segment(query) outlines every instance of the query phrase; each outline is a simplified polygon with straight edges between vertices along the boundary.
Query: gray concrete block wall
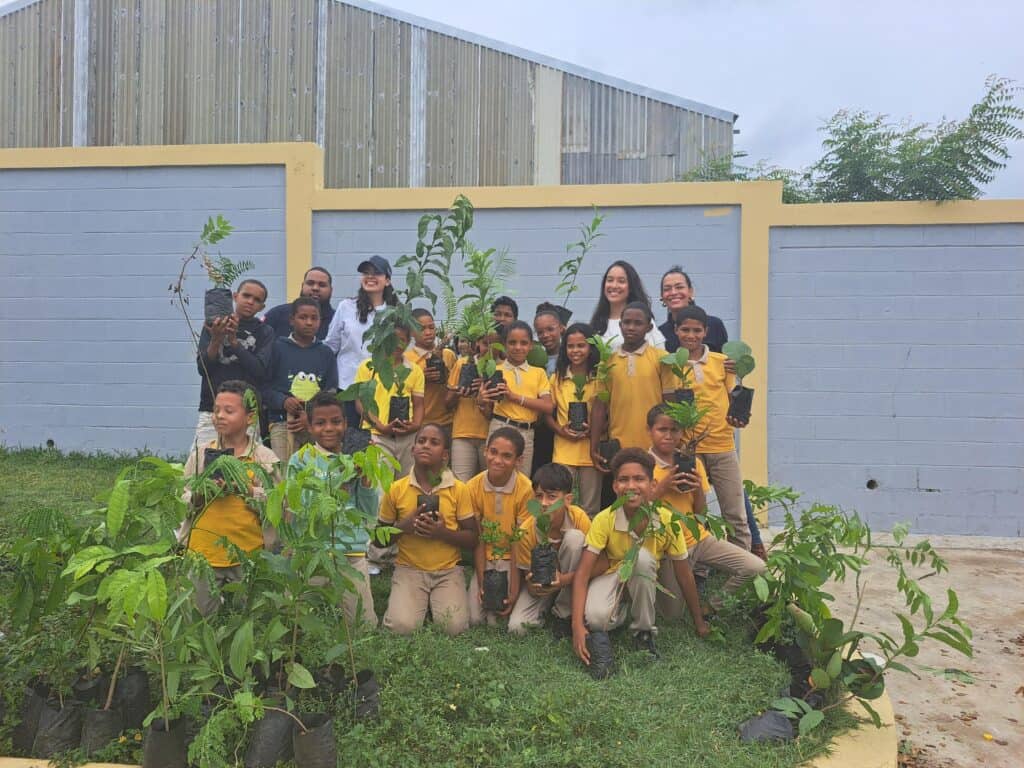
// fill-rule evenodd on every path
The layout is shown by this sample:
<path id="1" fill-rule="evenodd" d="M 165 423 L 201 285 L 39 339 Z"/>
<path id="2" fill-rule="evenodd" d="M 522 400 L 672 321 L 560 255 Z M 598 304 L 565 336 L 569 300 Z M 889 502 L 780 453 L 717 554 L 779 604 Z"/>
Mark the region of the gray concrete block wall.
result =
<path id="1" fill-rule="evenodd" d="M 772 230 L 768 352 L 769 420 L 769 474 L 771 481 L 792 485 L 805 493 L 805 498 L 856 509 L 880 530 L 904 521 L 921 533 L 1021 536 L 1024 522 L 1024 225 L 955 226 L 778 228 Z"/>
<path id="2" fill-rule="evenodd" d="M 672 264 L 681 264 L 695 282 L 698 303 L 724 320 L 731 336 L 738 332 L 739 304 L 738 278 L 740 210 L 697 207 L 603 208 L 606 218 L 600 230 L 604 233 L 584 262 L 578 282 L 579 290 L 569 303 L 576 321 L 589 321 L 599 294 L 601 278 L 609 263 L 620 258 L 636 266 L 655 307 L 657 325 L 666 319 L 658 299 L 661 274 Z M 593 210 L 583 208 L 476 210 L 471 239 L 479 248 L 507 248 L 515 262 L 515 274 L 508 284 L 509 293 L 519 302 L 521 316 L 529 321 L 538 302 L 556 299 L 557 267 L 566 257 L 566 244 L 580 240 L 579 225 L 591 222 Z M 318 212 L 314 213 L 313 232 L 314 262 L 329 268 L 335 276 L 335 297 L 353 295 L 357 287 L 355 268 L 362 259 L 377 253 L 395 263 L 400 255 L 414 253 L 419 212 Z M 457 270 L 453 281 L 459 290 L 462 274 Z M 405 282 L 396 274 L 396 284 Z"/>
<path id="3" fill-rule="evenodd" d="M 0 421 L 0 443 L 7 446 L 39 446 L 51 439 L 59 449 L 87 451 L 153 451 L 174 456 L 185 453 L 195 425 L 199 388 L 193 349 L 183 317 L 168 292 L 208 216 L 222 213 L 237 229 L 218 248 L 226 256 L 252 259 L 257 265 L 251 275 L 268 284 L 271 305 L 285 300 L 284 170 L 279 167 L 224 167 L 0 170 Z M 201 325 L 203 292 L 210 284 L 194 264 L 185 283 L 196 328 Z"/>

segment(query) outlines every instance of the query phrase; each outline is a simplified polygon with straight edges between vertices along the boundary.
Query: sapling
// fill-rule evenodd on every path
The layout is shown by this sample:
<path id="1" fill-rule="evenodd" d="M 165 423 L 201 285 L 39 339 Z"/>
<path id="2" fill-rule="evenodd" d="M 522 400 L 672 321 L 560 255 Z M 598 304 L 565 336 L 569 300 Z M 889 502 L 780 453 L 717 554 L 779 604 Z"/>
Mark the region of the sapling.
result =
<path id="1" fill-rule="evenodd" d="M 411 369 L 403 364 L 394 369 L 394 381 L 396 394 L 390 398 L 388 419 L 389 423 L 396 420 L 406 422 L 410 420 L 410 400 L 405 391 L 405 385 L 411 373 Z"/>
<path id="2" fill-rule="evenodd" d="M 743 378 L 751 373 L 755 367 L 755 362 L 750 346 L 743 342 L 738 340 L 725 343 L 722 348 L 723 353 L 734 362 L 736 369 L 736 384 L 729 394 L 730 403 L 728 413 L 729 418 L 742 422 L 746 422 L 750 420 L 752 402 L 754 390 L 742 385 Z"/>
<path id="3" fill-rule="evenodd" d="M 573 313 L 567 309 L 569 301 L 578 288 L 576 284 L 583 262 L 587 254 L 593 247 L 595 239 L 603 236 L 599 229 L 606 216 L 598 213 L 598 209 L 594 205 L 593 210 L 594 215 L 590 223 L 581 225 L 579 229 L 580 233 L 580 240 L 566 245 L 566 252 L 572 255 L 559 265 L 560 282 L 555 288 L 555 294 L 564 294 L 560 315 L 561 323 L 566 324 Z"/>
<path id="4" fill-rule="evenodd" d="M 606 405 L 610 400 L 610 394 L 608 390 L 608 383 L 611 370 L 615 364 L 614 360 L 615 350 L 612 345 L 613 339 L 605 340 L 601 335 L 595 335 L 587 339 L 588 343 L 598 351 L 598 361 L 594 371 L 594 379 L 597 384 L 597 397 Z M 621 449 L 621 443 L 617 438 L 598 441 L 598 452 L 605 461 L 610 463 L 612 459 Z"/>
<path id="5" fill-rule="evenodd" d="M 537 536 L 537 544 L 531 552 L 531 564 L 530 569 L 533 582 L 542 586 L 548 586 L 552 584 L 557 574 L 557 553 L 550 541 L 550 531 L 552 519 L 552 514 L 562 507 L 564 500 L 559 499 L 545 509 L 538 499 L 534 498 L 527 501 L 527 510 L 534 519 Z"/>
<path id="6" fill-rule="evenodd" d="M 570 378 L 573 385 L 573 396 L 574 400 L 568 403 L 568 427 L 572 432 L 582 433 L 588 420 L 588 405 L 584 399 L 586 395 L 585 390 L 589 381 L 588 377 L 582 374 L 576 374 Z"/>
<path id="7" fill-rule="evenodd" d="M 500 523 L 490 520 L 482 520 L 480 539 L 484 545 L 489 545 L 491 558 L 500 560 L 510 553 L 513 545 L 522 538 L 523 532 L 521 528 L 516 527 L 511 534 L 506 534 L 502 529 Z M 484 570 L 482 587 L 483 593 L 483 607 L 485 611 L 497 613 L 505 609 L 505 601 L 508 597 L 509 580 L 507 572 L 495 570 Z"/>
<path id="8" fill-rule="evenodd" d="M 710 407 L 703 407 L 698 403 L 686 400 L 679 402 L 666 402 L 663 407 L 665 415 L 672 419 L 681 429 L 682 435 L 678 450 L 674 453 L 677 472 L 683 472 L 692 474 L 696 472 L 696 460 L 698 445 L 710 429 L 706 426 L 703 430 L 699 430 L 700 424 L 706 414 L 710 411 Z"/>
<path id="9" fill-rule="evenodd" d="M 255 267 L 255 263 L 249 260 L 234 261 L 221 255 L 213 257 L 207 252 L 206 247 L 214 245 L 224 239 L 233 231 L 233 226 L 221 215 L 209 217 L 202 231 L 196 250 L 206 272 L 214 287 L 207 290 L 204 299 L 204 317 L 207 324 L 216 318 L 232 314 L 234 308 L 233 304 L 232 289 L 239 277 Z"/>
<path id="10" fill-rule="evenodd" d="M 690 384 L 692 377 L 692 371 L 688 363 L 689 359 L 689 351 L 683 347 L 679 347 L 676 352 L 662 356 L 660 360 L 661 364 L 667 366 L 676 377 L 680 385 L 673 392 L 666 395 L 665 400 L 671 402 L 693 402 L 694 392 Z"/>

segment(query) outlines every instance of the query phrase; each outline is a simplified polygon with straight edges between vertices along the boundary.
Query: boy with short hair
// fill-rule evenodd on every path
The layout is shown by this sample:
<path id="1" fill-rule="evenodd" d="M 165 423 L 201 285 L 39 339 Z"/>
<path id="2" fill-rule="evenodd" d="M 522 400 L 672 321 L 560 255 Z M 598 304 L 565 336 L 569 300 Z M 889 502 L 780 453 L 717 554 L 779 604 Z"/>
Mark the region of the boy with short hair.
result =
<path id="1" fill-rule="evenodd" d="M 453 411 L 451 469 L 462 482 L 467 482 L 486 468 L 485 450 L 490 423 L 477 399 L 482 380 L 478 377 L 472 386 L 459 388 L 462 367 L 472 362 L 468 356 L 459 356 L 449 374 L 445 405 Z M 499 333 L 492 333 L 477 341 L 475 353 L 479 356 L 484 354 L 495 344 L 500 343 Z"/>
<path id="2" fill-rule="evenodd" d="M 377 493 L 360 479 L 354 479 L 344 489 L 349 495 L 350 501 L 360 513 L 363 525 L 355 525 L 349 535 L 341 535 L 333 544 L 334 551 L 360 574 L 361 578 L 354 583 L 355 591 L 345 593 L 342 607 L 349 622 L 358 620 L 374 628 L 378 621 L 371 592 L 366 554 L 369 543 L 369 529 L 374 521 L 377 509 Z M 347 425 L 343 407 L 334 393 L 318 392 L 306 405 L 309 432 L 313 439 L 312 443 L 293 454 L 288 464 L 287 473 L 289 478 L 293 478 L 306 468 L 312 466 L 314 475 L 326 482 L 337 470 L 332 470 L 332 461 L 342 450 L 342 444 Z M 301 519 L 302 510 L 291 509 L 296 518 Z M 303 491 L 303 504 L 309 503 L 308 493 Z M 330 530 L 323 532 L 325 538 L 330 536 Z"/>
<path id="3" fill-rule="evenodd" d="M 320 325 L 319 303 L 311 297 L 301 297 L 292 302 L 290 321 L 292 332 L 288 337 L 275 338 L 268 382 L 264 389 L 264 397 L 267 407 L 271 447 L 282 462 L 286 463 L 297 448 L 309 442 L 305 404 L 319 391 L 336 389 L 338 385 L 337 370 L 333 352 L 315 337 Z"/>
<path id="4" fill-rule="evenodd" d="M 194 510 L 179 536 L 189 550 L 203 556 L 212 568 L 214 584 L 219 588 L 225 584 L 241 581 L 243 576 L 240 560 L 219 542 L 225 538 L 234 546 L 245 552 L 253 552 L 274 541 L 275 533 L 269 524 L 264 526 L 259 511 L 247 504 L 246 497 L 261 498 L 266 495 L 259 474 L 250 472 L 251 484 L 247 489 L 227 488 L 224 479 L 215 481 L 220 489 L 212 499 L 186 489 L 183 500 Z M 250 425 L 258 409 L 255 392 L 248 383 L 240 380 L 229 380 L 221 383 L 214 403 L 212 418 L 217 438 L 189 453 L 184 469 L 185 478 L 194 478 L 206 469 L 205 449 L 230 450 L 243 463 L 257 464 L 277 481 L 277 456 L 251 436 Z M 206 579 L 195 579 L 195 599 L 200 613 L 206 617 L 216 611 L 221 603 L 221 595 L 211 592 Z"/>
<path id="5" fill-rule="evenodd" d="M 259 280 L 247 279 L 240 282 L 234 294 L 234 312 L 230 315 L 216 318 L 202 328 L 198 345 L 197 367 L 201 380 L 198 421 L 192 445 L 193 451 L 197 445 L 200 450 L 217 437 L 212 417 L 215 398 L 221 384 L 229 380 L 243 381 L 259 393 L 265 383 L 270 368 L 274 331 L 260 322 L 256 316 L 266 303 L 267 289 Z"/>
<path id="6" fill-rule="evenodd" d="M 372 367 L 372 358 L 362 362 L 356 372 L 355 383 L 375 381 L 374 400 L 377 406 L 377 414 L 365 409 L 361 401 L 355 401 L 356 410 L 361 415 L 365 427 L 370 430 L 372 442 L 390 453 L 400 465 L 400 474 L 408 474 L 413 467 L 412 449 L 415 435 L 423 421 L 425 382 L 423 370 L 418 366 L 405 364 L 404 354 L 410 340 L 411 332 L 407 325 L 395 323 L 394 332 L 398 340 L 392 361 L 396 369 L 405 367 L 409 373 L 402 387 L 403 393 L 399 394 L 397 377 L 389 388 L 385 388 Z M 409 420 L 402 420 L 397 418 L 389 420 L 391 397 L 406 397 L 409 401 Z"/>
<path id="7" fill-rule="evenodd" d="M 747 520 L 741 471 L 736 451 L 734 429 L 746 427 L 747 421 L 740 422 L 728 416 L 729 394 L 735 383 L 735 375 L 726 370 L 726 356 L 720 353 L 711 352 L 704 342 L 707 326 L 707 315 L 700 306 L 690 305 L 676 312 L 676 334 L 681 346 L 688 351 L 695 400 L 699 405 L 710 409 L 697 429 L 708 431 L 698 444 L 698 450 L 715 490 L 722 516 L 733 528 L 732 540 L 748 552 L 751 547 L 751 535 Z"/>
<path id="8" fill-rule="evenodd" d="M 677 514 L 693 516 L 706 510 L 705 493 L 710 487 L 702 461 L 696 460 L 696 473 L 682 473 L 677 471 L 674 454 L 683 434 L 678 424 L 668 416 L 662 404 L 651 409 L 647 417 L 651 438 L 650 456 L 654 459 L 654 486 L 651 497 L 666 502 Z M 755 555 L 727 541 L 719 540 L 694 520 L 698 533 L 696 537 L 685 524 L 683 532 L 688 550 L 691 569 L 699 572 L 702 566 L 720 570 L 730 575 L 723 588 L 726 594 L 734 593 L 745 582 L 766 570 L 763 562 Z M 682 614 L 679 586 L 673 573 L 667 569 L 662 569 L 659 578 L 662 585 L 677 597 L 673 598 L 658 592 L 657 609 L 667 618 L 679 618 Z M 708 600 L 715 609 L 721 607 L 721 599 L 716 596 Z"/>
<path id="9" fill-rule="evenodd" d="M 573 504 L 573 477 L 564 465 L 549 463 L 538 468 L 532 477 L 534 497 L 550 515 L 548 542 L 556 551 L 558 565 L 554 582 L 545 586 L 534 582 L 530 571 L 532 550 L 538 545 L 536 520 L 529 512 L 520 526 L 521 534 L 515 545 L 515 561 L 517 568 L 525 573 L 525 588 L 520 590 L 509 619 L 509 633 L 523 635 L 527 627 L 542 624 L 549 607 L 555 620 L 553 627 L 557 637 L 571 636 L 572 586 L 576 570 L 585 547 L 585 538 L 590 529 L 591 521 L 585 511 Z"/>
<path id="10" fill-rule="evenodd" d="M 498 296 L 492 303 L 491 308 L 493 319 L 496 325 L 508 327 L 519 318 L 519 310 L 517 302 L 507 295 Z"/>
<path id="11" fill-rule="evenodd" d="M 614 492 L 624 501 L 618 509 L 606 508 L 593 519 L 586 541 L 587 547 L 580 560 L 573 583 L 572 618 L 574 650 L 585 664 L 590 665 L 591 655 L 588 649 L 588 634 L 605 633 L 625 622 L 627 596 L 632 620 L 630 626 L 636 647 L 646 650 L 657 659 L 658 653 L 654 642 L 656 589 L 655 582 L 660 567 L 671 569 L 675 575 L 699 636 L 704 637 L 710 632 L 704 620 L 690 565 L 682 525 L 673 519 L 671 511 L 659 507 L 654 515 L 647 504 L 653 489 L 654 460 L 645 450 L 626 447 L 611 462 Z M 639 548 L 632 572 L 623 586 L 618 570 L 634 545 Z M 592 574 L 600 555 L 607 556 L 609 567 L 603 574 Z M 591 670 L 594 677 L 605 677 L 610 668 Z M 607 648 L 606 633 L 594 641 Z M 610 657 L 600 662 L 610 663 Z"/>
<path id="12" fill-rule="evenodd" d="M 425 380 L 423 406 L 423 422 L 437 423 L 450 429 L 454 415 L 453 410 L 448 407 L 446 402 L 448 373 L 455 366 L 456 358 L 455 353 L 449 348 L 436 349 L 436 326 L 434 318 L 430 311 L 421 308 L 412 310 L 412 315 L 420 325 L 412 330 L 413 342 L 404 353 L 406 365 L 417 366 L 423 371 Z M 444 365 L 439 367 L 438 362 Z"/>
<path id="13" fill-rule="evenodd" d="M 513 559 L 513 546 L 516 533 L 527 516 L 526 502 L 534 496 L 530 480 L 520 471 L 525 443 L 521 434 L 514 428 L 502 427 L 491 433 L 487 439 L 485 456 L 487 468 L 467 483 L 467 495 L 479 523 L 481 534 L 474 553 L 474 572 L 468 590 L 469 614 L 471 627 L 483 623 L 496 624 L 498 616 L 505 617 L 510 614 L 519 591 L 519 574 Z M 482 606 L 484 573 L 491 570 L 508 573 L 508 592 L 504 609 L 496 613 L 486 612 Z"/>

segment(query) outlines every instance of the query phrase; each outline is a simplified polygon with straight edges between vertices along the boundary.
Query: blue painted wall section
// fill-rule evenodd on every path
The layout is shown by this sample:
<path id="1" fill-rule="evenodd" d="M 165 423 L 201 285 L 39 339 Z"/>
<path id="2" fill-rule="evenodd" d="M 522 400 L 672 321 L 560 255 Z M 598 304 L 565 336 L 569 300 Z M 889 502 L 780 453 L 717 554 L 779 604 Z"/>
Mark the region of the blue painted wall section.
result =
<path id="1" fill-rule="evenodd" d="M 208 215 L 222 213 L 237 229 L 219 248 L 225 256 L 253 259 L 258 267 L 250 274 L 268 284 L 271 304 L 284 301 L 284 170 L 279 167 L 0 170 L 0 378 L 0 443 L 35 447 L 51 440 L 63 450 L 150 451 L 174 455 L 184 454 L 194 430 L 198 400 L 198 375 L 186 325 L 169 292 Z M 202 295 L 209 282 L 194 265 L 185 284 L 197 330 L 202 321 Z"/>
<path id="2" fill-rule="evenodd" d="M 777 228 L 772 230 L 768 374 L 769 388 L 769 473 L 771 481 L 794 485 L 810 499 L 856 508 L 877 528 L 888 529 L 895 522 L 909 522 L 915 532 L 1021 536 L 1024 523 L 1024 225 L 959 225 L 923 227 Z"/>

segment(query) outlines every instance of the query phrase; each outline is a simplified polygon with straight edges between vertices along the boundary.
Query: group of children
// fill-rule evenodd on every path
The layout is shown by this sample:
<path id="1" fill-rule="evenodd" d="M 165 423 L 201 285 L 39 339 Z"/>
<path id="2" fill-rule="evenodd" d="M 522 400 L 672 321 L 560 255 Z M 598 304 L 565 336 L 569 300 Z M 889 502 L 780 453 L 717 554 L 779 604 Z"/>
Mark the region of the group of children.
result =
<path id="1" fill-rule="evenodd" d="M 332 390 L 339 385 L 333 355 L 316 337 L 320 322 L 316 300 L 299 298 L 291 305 L 291 336 L 274 341 L 261 393 L 269 416 L 272 454 L 260 445 L 249 426 L 254 403 L 244 397 L 246 381 L 221 381 L 212 408 L 213 448 L 233 447 L 236 456 L 274 471 L 276 458 L 291 473 L 313 464 L 326 471 L 331 456 L 342 452 L 346 430 L 368 428 L 372 442 L 392 455 L 399 466 L 394 483 L 380 492 L 356 482 L 352 498 L 365 519 L 364 533 L 338 545 L 363 580 L 344 608 L 349 617 L 376 626 L 377 612 L 369 587 L 370 532 L 375 526 L 389 529 L 397 553 L 382 627 L 397 633 L 412 633 L 428 616 L 453 636 L 476 624 L 506 622 L 513 635 L 549 620 L 556 634 L 572 637 L 577 655 L 591 665 L 593 649 L 608 643 L 602 634 L 629 619 L 635 645 L 657 656 L 655 614 L 676 618 L 685 605 L 700 636 L 709 632 L 704 616 L 718 605 L 719 597 L 703 603 L 693 575 L 713 568 L 727 573 L 726 593 L 765 569 L 762 560 L 752 554 L 732 429 L 746 426 L 727 417 L 732 378 L 723 356 L 703 345 L 708 316 L 694 305 L 675 313 L 676 338 L 690 352 L 688 386 L 707 411 L 701 426 L 704 437 L 694 472 L 679 472 L 674 455 L 684 435 L 663 404 L 666 394 L 682 386 L 649 339 L 654 320 L 647 302 L 630 302 L 620 310 L 617 329 L 621 339 L 600 380 L 592 327 L 581 322 L 564 327 L 564 316 L 552 305 L 541 305 L 533 326 L 518 319 L 515 302 L 504 297 L 494 305 L 495 331 L 477 342 L 476 354 L 495 358 L 500 381 L 475 380 L 467 387 L 459 376 L 471 357 L 438 347 L 435 322 L 428 310 L 414 310 L 415 328 L 398 327 L 395 362 L 409 369 L 402 382 L 387 388 L 376 382 L 376 415 L 356 403 L 360 424 L 353 424 Z M 208 559 L 220 584 L 239 578 L 238 564 L 218 543 L 223 536 L 246 552 L 263 547 L 270 537 L 255 511 L 229 495 L 209 504 L 197 497 L 189 546 Z M 547 585 L 532 580 L 531 553 L 540 540 L 532 499 L 551 515 L 545 540 L 556 550 L 557 573 Z M 681 525 L 678 517 L 704 513 L 710 473 L 732 541 L 719 540 L 698 524 Z M 484 600 L 484 587 L 497 571 L 507 592 L 498 607 Z M 409 399 L 408 418 L 387 420 L 390 399 L 399 395 Z M 535 330 L 549 361 L 544 369 L 529 364 Z M 550 455 L 533 457 L 539 427 L 551 437 Z M 198 595 L 203 612 L 215 611 L 218 598 L 207 590 Z M 368 360 L 358 366 L 357 382 L 377 381 Z M 199 449 L 191 453 L 187 473 L 202 471 L 203 457 Z M 461 562 L 472 552 L 468 585 Z M 223 333 L 219 349 L 209 353 L 235 348 Z M 614 456 L 605 451 L 605 439 L 617 442 Z M 586 404 L 584 419 L 575 412 L 574 403 Z"/>

